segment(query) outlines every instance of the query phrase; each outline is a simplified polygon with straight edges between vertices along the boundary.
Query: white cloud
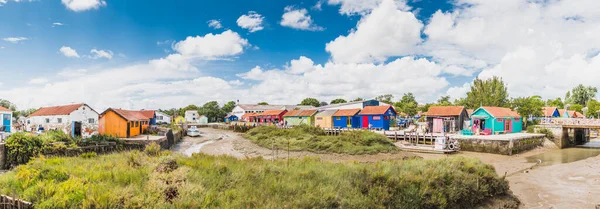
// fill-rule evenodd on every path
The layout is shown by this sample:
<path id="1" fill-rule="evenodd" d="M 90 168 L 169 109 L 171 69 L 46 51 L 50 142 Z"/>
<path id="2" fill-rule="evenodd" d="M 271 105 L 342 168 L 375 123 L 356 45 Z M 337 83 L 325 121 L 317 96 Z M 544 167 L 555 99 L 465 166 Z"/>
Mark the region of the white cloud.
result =
<path id="1" fill-rule="evenodd" d="M 61 0 L 62 4 L 66 6 L 68 9 L 76 12 L 80 12 L 93 9 L 98 9 L 99 7 L 106 6 L 106 2 L 103 0 Z"/>
<path id="2" fill-rule="evenodd" d="M 457 86 L 451 87 L 446 91 L 446 95 L 450 96 L 453 99 L 457 99 L 466 97 L 466 93 L 470 91 L 471 85 L 471 83 L 465 83 L 461 86 Z"/>
<path id="3" fill-rule="evenodd" d="M 317 25 L 313 23 L 311 17 L 306 9 L 297 9 L 292 6 L 288 6 L 284 8 L 285 13 L 282 15 L 282 19 L 280 23 L 283 26 L 301 30 L 306 30 L 315 31 L 324 30 L 324 28 Z"/>
<path id="4" fill-rule="evenodd" d="M 76 50 L 70 47 L 66 46 L 62 46 L 59 51 L 65 56 L 68 57 L 74 57 L 78 58 L 80 57 L 78 53 L 77 54 Z"/>
<path id="5" fill-rule="evenodd" d="M 378 7 L 380 3 L 385 0 L 328 0 L 328 5 L 341 5 L 339 10 L 340 14 L 349 15 L 365 15 L 369 13 L 374 9 Z M 395 3 L 395 8 L 403 11 L 407 11 L 411 8 L 406 4 L 406 0 L 395 0 L 396 4 Z"/>
<path id="6" fill-rule="evenodd" d="M 183 56 L 204 59 L 220 59 L 242 54 L 245 47 L 249 47 L 250 45 L 247 40 L 243 38 L 237 33 L 230 30 L 227 30 L 220 34 L 214 34 L 210 33 L 204 36 L 187 37 L 185 40 L 175 43 L 173 49 Z"/>
<path id="7" fill-rule="evenodd" d="M 17 2 L 26 2 L 24 1 L 31 2 L 35 0 L 0 0 L 0 6 L 2 6 L 10 1 Z"/>
<path id="8" fill-rule="evenodd" d="M 243 15 L 238 18 L 236 22 L 237 22 L 238 26 L 242 28 L 247 29 L 252 33 L 264 29 L 263 24 L 264 17 L 261 15 L 253 11 L 251 11 L 247 14 Z"/>
<path id="9" fill-rule="evenodd" d="M 211 20 L 210 20 L 207 22 L 209 27 L 211 27 L 215 29 L 219 29 L 222 28 L 222 25 L 220 21 L 215 19 Z"/>
<path id="10" fill-rule="evenodd" d="M 31 84 L 44 84 L 48 82 L 48 79 L 46 78 L 36 78 L 32 79 L 28 82 Z"/>
<path id="11" fill-rule="evenodd" d="M 59 76 L 64 77 L 71 78 L 76 77 L 80 77 L 85 75 L 89 72 L 88 71 L 87 69 L 66 69 L 58 73 Z"/>
<path id="12" fill-rule="evenodd" d="M 324 0 L 320 0 L 311 8 L 314 10 L 320 11 L 322 10 L 322 6 L 324 2 Z"/>
<path id="13" fill-rule="evenodd" d="M 52 22 L 52 27 L 64 26 L 64 24 L 60 22 L 54 22 L 53 24 Z"/>
<path id="14" fill-rule="evenodd" d="M 359 22 L 355 30 L 346 36 L 340 36 L 326 45 L 326 50 L 330 53 L 333 60 L 337 62 L 357 62 L 361 63 L 376 62 L 385 62 L 389 56 L 401 56 L 414 54 L 417 48 L 416 45 L 421 42 L 421 31 L 423 24 L 410 12 L 399 11 L 395 2 L 391 0 L 384 0 L 381 4 L 368 15 L 362 18 Z"/>
<path id="15" fill-rule="evenodd" d="M 28 38 L 24 37 L 9 37 L 2 39 L 7 42 L 14 43 L 18 43 L 22 41 L 28 40 Z"/>
<path id="16" fill-rule="evenodd" d="M 112 59 L 113 55 L 113 52 L 109 50 L 101 50 L 93 49 L 90 51 L 91 55 L 92 53 L 91 58 L 96 59 L 101 58 Z"/>

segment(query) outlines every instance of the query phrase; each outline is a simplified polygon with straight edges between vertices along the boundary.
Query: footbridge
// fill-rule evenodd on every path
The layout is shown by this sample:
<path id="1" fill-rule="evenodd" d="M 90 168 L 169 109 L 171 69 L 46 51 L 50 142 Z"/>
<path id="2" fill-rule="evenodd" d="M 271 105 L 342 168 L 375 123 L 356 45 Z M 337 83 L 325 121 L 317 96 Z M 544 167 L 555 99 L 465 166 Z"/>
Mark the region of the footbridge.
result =
<path id="1" fill-rule="evenodd" d="M 600 119 L 571 118 L 546 118 L 542 119 L 538 127 L 548 129 L 552 131 L 554 136 L 553 140 L 558 146 L 562 148 L 571 146 L 584 144 L 590 141 L 590 130 L 595 129 L 600 129 Z"/>

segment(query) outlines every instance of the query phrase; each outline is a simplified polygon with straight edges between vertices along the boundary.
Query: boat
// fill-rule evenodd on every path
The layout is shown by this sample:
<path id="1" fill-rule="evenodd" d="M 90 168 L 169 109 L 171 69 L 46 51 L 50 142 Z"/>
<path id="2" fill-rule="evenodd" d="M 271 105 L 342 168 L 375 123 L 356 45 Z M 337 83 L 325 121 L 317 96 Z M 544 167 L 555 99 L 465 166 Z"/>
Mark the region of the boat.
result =
<path id="1" fill-rule="evenodd" d="M 192 128 L 191 126 L 189 130 L 188 128 L 187 135 L 188 136 L 195 137 L 200 136 L 200 132 L 197 128 L 196 126 L 192 126 Z"/>

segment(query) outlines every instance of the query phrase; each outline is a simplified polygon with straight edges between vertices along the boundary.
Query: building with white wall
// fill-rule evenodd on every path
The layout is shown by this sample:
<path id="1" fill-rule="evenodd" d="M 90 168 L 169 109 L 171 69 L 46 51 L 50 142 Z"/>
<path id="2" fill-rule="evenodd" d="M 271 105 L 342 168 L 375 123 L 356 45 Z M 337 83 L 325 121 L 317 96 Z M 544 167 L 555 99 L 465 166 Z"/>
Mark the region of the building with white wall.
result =
<path id="1" fill-rule="evenodd" d="M 168 115 L 168 114 L 161 112 L 157 111 L 155 112 L 156 116 L 156 123 L 159 124 L 171 124 L 171 116 Z"/>
<path id="2" fill-rule="evenodd" d="M 237 116 L 237 118 L 241 119 L 244 114 L 249 113 L 261 113 L 267 110 L 290 110 L 299 109 L 303 110 L 314 109 L 316 108 L 312 106 L 296 105 L 263 105 L 243 104 L 239 104 L 233 109 L 231 114 Z"/>
<path id="3" fill-rule="evenodd" d="M 334 104 L 318 107 L 317 109 L 321 111 L 324 110 L 331 110 L 352 109 L 362 109 L 367 106 L 389 106 L 390 104 L 383 103 L 376 100 L 367 100 L 363 101 L 349 102 L 346 103 Z"/>
<path id="4" fill-rule="evenodd" d="M 13 131 L 13 128 L 12 124 L 13 120 L 12 119 L 12 111 L 6 108 L 0 106 L 0 132 L 7 132 L 9 133 Z"/>
<path id="5" fill-rule="evenodd" d="M 81 133 L 84 138 L 91 135 L 97 133 L 99 115 L 96 111 L 86 104 L 72 104 L 70 105 L 48 107 L 44 107 L 29 115 L 26 120 L 26 130 L 33 131 L 38 130 L 40 126 L 44 128 L 44 130 L 61 130 L 71 135 L 73 122 L 81 122 Z"/>
<path id="6" fill-rule="evenodd" d="M 199 119 L 199 115 L 197 110 L 189 110 L 185 111 L 185 121 L 188 123 L 197 123 Z"/>

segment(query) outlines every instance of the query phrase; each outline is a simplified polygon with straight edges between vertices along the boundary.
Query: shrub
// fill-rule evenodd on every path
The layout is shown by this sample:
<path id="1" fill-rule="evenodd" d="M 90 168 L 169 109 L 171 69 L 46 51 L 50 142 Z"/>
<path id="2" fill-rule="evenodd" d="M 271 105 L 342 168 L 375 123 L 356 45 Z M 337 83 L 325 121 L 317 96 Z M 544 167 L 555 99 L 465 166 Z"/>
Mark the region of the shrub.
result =
<path id="1" fill-rule="evenodd" d="M 535 126 L 527 126 L 526 131 L 528 133 L 535 133 Z"/>
<path id="2" fill-rule="evenodd" d="M 246 133 L 246 137 L 259 145 L 270 149 L 273 147 L 278 149 L 287 150 L 288 148 L 293 151 L 299 151 L 303 150 L 321 153 L 334 153 L 357 154 L 373 154 L 383 152 L 392 152 L 397 151 L 397 147 L 386 136 L 368 131 L 355 131 L 345 132 L 338 136 L 327 136 L 325 132 L 319 128 L 306 125 L 301 125 L 290 129 L 282 129 L 272 126 L 263 126 L 252 129 Z"/>
<path id="3" fill-rule="evenodd" d="M 547 138 L 551 139 L 551 138 L 555 137 L 553 135 L 553 132 L 550 130 L 546 128 L 542 128 L 538 130 L 538 133 L 543 134 L 545 134 Z"/>
<path id="4" fill-rule="evenodd" d="M 114 142 L 118 144 L 122 144 L 122 140 L 117 137 L 112 136 L 108 135 L 93 135 L 86 139 L 84 143 L 83 141 L 81 145 L 94 144 L 100 144 L 108 142 Z"/>
<path id="5" fill-rule="evenodd" d="M 143 158 L 143 163 L 136 167 L 129 166 L 127 156 L 137 152 L 104 155 L 91 159 L 77 157 L 61 158 L 39 158 L 0 176 L 0 193 L 10 194 L 34 203 L 37 208 L 475 208 L 484 201 L 509 194 L 507 181 L 497 175 L 493 167 L 482 163 L 475 158 L 451 157 L 433 160 L 414 159 L 402 161 L 387 161 L 370 164 L 325 162 L 312 158 L 273 162 L 259 158 L 240 160 L 232 157 L 198 154 L 191 157 L 177 156 L 153 157 L 137 154 L 138 159 Z M 158 172 L 160 166 L 168 167 L 171 172 Z"/>
<path id="6" fill-rule="evenodd" d="M 145 146 L 144 153 L 150 156 L 156 156 L 160 155 L 161 151 L 161 148 L 159 144 L 153 142 L 153 143 L 150 144 Z"/>
<path id="7" fill-rule="evenodd" d="M 42 150 L 43 141 L 38 137 L 25 133 L 15 133 L 10 136 L 6 141 L 7 157 L 7 164 L 10 166 L 14 166 L 27 163 L 30 159 L 38 155 Z"/>

